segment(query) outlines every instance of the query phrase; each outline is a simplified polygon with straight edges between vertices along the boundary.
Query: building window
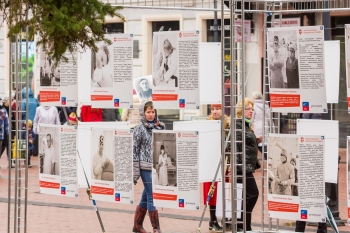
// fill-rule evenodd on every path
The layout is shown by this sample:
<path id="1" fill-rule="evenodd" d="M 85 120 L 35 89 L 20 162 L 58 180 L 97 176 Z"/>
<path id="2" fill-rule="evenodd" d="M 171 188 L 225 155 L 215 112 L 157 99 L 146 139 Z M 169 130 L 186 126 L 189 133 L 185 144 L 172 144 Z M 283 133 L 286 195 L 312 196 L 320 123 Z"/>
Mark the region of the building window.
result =
<path id="1" fill-rule="evenodd" d="M 152 22 L 152 32 L 163 31 L 179 31 L 180 29 L 180 22 L 178 21 L 154 21 L 156 22 Z"/>
<path id="2" fill-rule="evenodd" d="M 214 20 L 212 19 L 208 20 L 207 21 L 206 25 L 207 35 L 207 42 L 214 42 Z M 221 42 L 221 19 L 218 19 L 218 39 L 219 41 L 217 42 Z M 225 37 L 230 37 L 230 33 L 229 28 L 228 26 L 228 30 L 225 30 Z M 229 25 L 230 23 L 230 19 L 225 19 L 225 25 Z M 229 47 L 229 44 L 228 45 Z"/>
<path id="3" fill-rule="evenodd" d="M 104 30 L 106 34 L 120 33 L 124 33 L 124 23 L 120 22 L 121 23 L 108 23 L 103 25 L 103 30 Z"/>

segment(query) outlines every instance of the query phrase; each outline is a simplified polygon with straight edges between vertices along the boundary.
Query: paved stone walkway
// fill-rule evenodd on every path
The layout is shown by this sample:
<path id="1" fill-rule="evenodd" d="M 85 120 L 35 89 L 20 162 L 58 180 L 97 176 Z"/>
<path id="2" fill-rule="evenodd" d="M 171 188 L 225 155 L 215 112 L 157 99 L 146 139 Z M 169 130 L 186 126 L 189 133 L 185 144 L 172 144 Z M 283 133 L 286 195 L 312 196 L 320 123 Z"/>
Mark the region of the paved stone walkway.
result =
<path id="1" fill-rule="evenodd" d="M 85 189 L 79 189 L 79 198 L 71 198 L 41 194 L 39 193 L 38 178 L 38 157 L 32 157 L 33 168 L 29 168 L 29 180 L 27 228 L 27 233 L 37 233 L 80 232 L 89 233 L 102 232 L 94 209 L 86 194 Z M 124 205 L 98 201 L 97 203 L 106 232 L 121 233 L 127 233 L 131 232 L 133 221 L 133 212 L 136 205 Z M 161 230 L 165 233 L 173 233 L 177 232 L 186 233 L 195 233 L 203 210 L 203 205 L 201 211 L 190 211 L 167 209 L 159 208 Z M 7 218 L 8 214 L 7 195 L 8 177 L 7 158 L 3 156 L 0 160 L 0 217 L 1 221 L 0 228 L 0 233 L 7 232 Z M 339 181 L 340 185 L 339 196 L 339 205 L 340 215 L 343 220 L 346 220 L 346 181 L 345 164 L 341 163 L 339 169 Z M 262 208 L 261 195 L 254 210 L 253 219 L 253 229 L 257 231 L 261 229 L 261 218 Z M 292 221 L 280 220 L 280 231 L 286 231 L 293 232 Z M 207 210 L 200 232 L 205 233 L 209 232 L 208 228 L 209 212 Z M 135 202 L 138 203 L 143 187 L 140 181 L 135 187 Z M 259 186 L 261 186 L 261 169 L 255 173 L 255 177 Z M 350 226 L 339 227 L 340 233 L 350 232 Z M 146 217 L 144 227 L 150 231 L 151 227 L 148 217 Z M 316 227 L 307 226 L 307 232 L 316 232 Z M 341 148 L 342 162 L 345 162 L 345 151 Z M 327 232 L 332 232 L 330 228 Z"/>

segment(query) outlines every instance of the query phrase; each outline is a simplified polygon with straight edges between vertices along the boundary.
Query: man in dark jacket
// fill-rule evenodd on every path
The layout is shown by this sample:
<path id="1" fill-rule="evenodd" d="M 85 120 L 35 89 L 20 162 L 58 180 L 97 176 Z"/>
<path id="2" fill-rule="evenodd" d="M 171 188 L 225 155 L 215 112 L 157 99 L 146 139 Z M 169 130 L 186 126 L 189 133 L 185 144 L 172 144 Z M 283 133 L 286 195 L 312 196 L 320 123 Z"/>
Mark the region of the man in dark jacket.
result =
<path id="1" fill-rule="evenodd" d="M 113 122 L 117 121 L 121 121 L 121 117 L 119 111 L 119 109 L 102 109 L 103 113 L 102 111 L 102 121 Z"/>

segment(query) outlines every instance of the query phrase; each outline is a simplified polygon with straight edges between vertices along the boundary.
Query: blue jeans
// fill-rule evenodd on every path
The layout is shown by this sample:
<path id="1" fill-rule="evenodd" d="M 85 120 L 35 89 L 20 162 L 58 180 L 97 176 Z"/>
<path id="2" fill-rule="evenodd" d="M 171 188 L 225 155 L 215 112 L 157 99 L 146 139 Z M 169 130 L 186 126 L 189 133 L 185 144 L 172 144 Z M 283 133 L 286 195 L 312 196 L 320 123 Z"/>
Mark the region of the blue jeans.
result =
<path id="1" fill-rule="evenodd" d="M 156 209 L 156 208 L 153 203 L 152 181 L 152 171 L 142 170 L 140 170 L 140 174 L 142 182 L 143 182 L 144 188 L 140 202 L 139 206 L 148 210 L 149 211 L 155 211 Z"/>

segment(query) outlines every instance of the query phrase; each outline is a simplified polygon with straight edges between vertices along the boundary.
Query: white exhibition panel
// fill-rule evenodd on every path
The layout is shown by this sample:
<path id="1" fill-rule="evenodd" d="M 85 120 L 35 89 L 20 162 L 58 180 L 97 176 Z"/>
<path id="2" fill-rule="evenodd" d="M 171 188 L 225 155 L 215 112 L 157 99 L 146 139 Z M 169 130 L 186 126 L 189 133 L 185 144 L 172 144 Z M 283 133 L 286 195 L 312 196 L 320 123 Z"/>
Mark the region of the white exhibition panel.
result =
<path id="1" fill-rule="evenodd" d="M 325 182 L 333 183 L 337 183 L 338 170 L 339 140 L 339 122 L 332 120 L 323 120 L 301 119 L 297 119 L 297 135 L 318 135 L 325 136 Z"/>
<path id="2" fill-rule="evenodd" d="M 222 58 L 221 57 L 221 43 L 199 43 L 199 84 L 200 100 L 200 104 L 204 104 L 221 103 L 222 99 L 221 93 L 222 93 L 221 63 Z"/>
<path id="3" fill-rule="evenodd" d="M 77 146 L 82 163 L 78 157 L 78 188 L 86 188 L 87 186 L 85 175 L 82 167 L 84 167 L 85 172 L 89 182 L 91 185 L 91 141 L 92 127 L 96 128 L 119 129 L 130 129 L 129 122 L 79 122 L 78 126 L 77 137 L 77 141 L 78 145 Z"/>
<path id="4" fill-rule="evenodd" d="M 173 123 L 173 130 L 178 131 L 199 131 L 199 151 L 198 149 L 199 157 L 199 182 L 210 182 L 214 179 L 215 173 L 219 163 L 221 154 L 221 121 L 211 120 L 207 120 L 203 121 L 179 121 Z M 221 167 L 218 174 L 216 179 L 217 181 L 221 180 Z"/>
<path id="5" fill-rule="evenodd" d="M 78 100 L 79 104 L 84 105 L 91 105 L 91 101 L 90 97 L 91 93 L 91 51 L 92 50 L 88 49 L 86 51 L 79 53 L 78 62 Z"/>
<path id="6" fill-rule="evenodd" d="M 338 103 L 339 95 L 339 87 L 340 65 L 340 41 L 336 40 L 337 41 L 324 41 L 324 47 L 325 71 L 326 93 L 327 103 Z"/>
<path id="7" fill-rule="evenodd" d="M 227 183 L 225 182 L 225 210 L 225 216 L 231 216 L 232 205 L 231 194 L 231 183 Z M 216 216 L 218 217 L 222 217 L 223 210 L 222 203 L 222 182 L 218 182 L 217 187 L 217 193 L 216 198 L 217 196 L 216 207 Z M 236 206 L 237 214 L 237 218 L 241 218 L 241 216 L 242 212 L 239 210 L 242 210 L 242 205 L 243 199 L 242 201 L 243 189 L 243 184 L 239 183 L 237 183 L 236 194 L 237 201 Z"/>

